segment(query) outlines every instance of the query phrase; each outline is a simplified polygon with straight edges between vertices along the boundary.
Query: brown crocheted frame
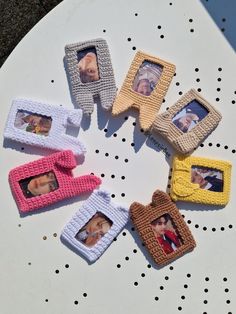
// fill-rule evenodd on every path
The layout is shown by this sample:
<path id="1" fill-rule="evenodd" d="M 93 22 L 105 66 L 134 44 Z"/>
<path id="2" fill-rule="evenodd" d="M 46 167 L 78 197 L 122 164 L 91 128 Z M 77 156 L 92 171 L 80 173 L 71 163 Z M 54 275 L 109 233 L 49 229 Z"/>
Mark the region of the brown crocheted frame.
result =
<path id="1" fill-rule="evenodd" d="M 175 204 L 171 200 L 169 196 L 164 192 L 156 190 L 152 197 L 152 201 L 149 205 L 145 206 L 136 202 L 135 202 L 130 206 L 131 218 L 134 224 L 147 248 L 154 260 L 158 265 L 164 265 L 172 261 L 190 251 L 193 250 L 196 245 L 195 241 L 189 229 Z M 179 236 L 183 243 L 174 251 L 168 254 L 166 254 L 161 246 L 158 242 L 156 238 L 152 229 L 151 224 L 154 220 L 165 214 L 169 214 L 175 226 Z"/>
<path id="2" fill-rule="evenodd" d="M 220 121 L 222 117 L 220 113 L 195 90 L 191 89 L 177 101 L 174 105 L 169 108 L 169 110 L 157 116 L 157 117 L 153 124 L 151 132 L 155 132 L 159 133 L 169 141 L 175 148 L 179 152 L 183 154 L 187 154 L 196 149 L 205 138 L 216 128 Z M 186 133 L 180 130 L 172 121 L 175 115 L 179 112 L 193 100 L 196 100 L 203 107 L 208 110 L 208 113 L 196 126 Z"/>
<path id="3" fill-rule="evenodd" d="M 114 102 L 112 110 L 112 114 L 115 116 L 128 109 L 132 107 L 137 109 L 140 111 L 140 115 L 139 119 L 141 128 L 145 130 L 149 129 L 155 119 L 156 115 L 159 110 L 168 89 L 175 72 L 175 65 L 165 61 L 158 58 L 139 51 L 136 54 L 132 62 L 124 82 L 119 93 Z M 133 89 L 133 83 L 136 75 L 139 69 L 145 60 L 146 61 L 162 66 L 162 72 L 160 78 L 150 96 L 141 95 Z"/>

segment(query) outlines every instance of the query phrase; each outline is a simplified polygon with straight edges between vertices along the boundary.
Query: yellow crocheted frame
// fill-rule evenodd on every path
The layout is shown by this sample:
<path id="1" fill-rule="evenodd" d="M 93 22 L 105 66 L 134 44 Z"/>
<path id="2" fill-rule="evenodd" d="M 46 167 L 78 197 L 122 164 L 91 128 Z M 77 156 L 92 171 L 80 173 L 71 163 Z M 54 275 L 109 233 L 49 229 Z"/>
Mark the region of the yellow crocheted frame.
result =
<path id="1" fill-rule="evenodd" d="M 214 205 L 225 205 L 228 203 L 230 194 L 231 174 L 231 170 L 232 166 L 229 162 L 225 161 L 210 159 L 199 157 L 187 157 L 175 156 L 173 160 L 173 167 L 171 187 L 170 194 L 171 198 L 175 201 L 179 200 L 200 203 Z M 222 171 L 223 175 L 223 192 L 218 192 L 201 189 L 199 185 L 191 182 L 191 167 L 193 166 L 205 167 Z"/>
<path id="2" fill-rule="evenodd" d="M 119 93 L 114 102 L 112 110 L 112 114 L 115 116 L 128 109 L 132 107 L 137 109 L 140 111 L 140 115 L 139 119 L 140 125 L 143 130 L 148 130 L 152 124 L 155 119 L 156 115 L 159 110 L 167 91 L 175 72 L 175 65 L 165 61 L 158 58 L 139 51 L 136 54 L 133 60 L 124 82 Z M 144 61 L 146 61 L 160 65 L 163 67 L 162 73 L 155 87 L 150 96 L 142 95 L 133 90 L 132 85 L 135 78 L 137 72 Z"/>

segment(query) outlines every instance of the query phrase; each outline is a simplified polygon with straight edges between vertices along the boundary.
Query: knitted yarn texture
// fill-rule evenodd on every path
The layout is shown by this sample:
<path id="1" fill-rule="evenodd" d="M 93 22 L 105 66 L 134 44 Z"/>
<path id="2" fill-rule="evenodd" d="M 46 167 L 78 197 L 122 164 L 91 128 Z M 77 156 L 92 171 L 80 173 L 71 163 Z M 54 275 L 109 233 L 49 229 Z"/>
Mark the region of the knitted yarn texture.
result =
<path id="1" fill-rule="evenodd" d="M 116 98 L 112 108 L 112 114 L 115 116 L 131 108 L 135 108 L 139 110 L 139 119 L 140 127 L 144 130 L 148 130 L 151 126 L 155 119 L 156 115 L 159 110 L 175 72 L 175 66 L 172 64 L 158 58 L 139 51 L 137 52 L 128 72 L 124 82 L 119 93 Z M 156 71 L 156 75 L 160 76 L 153 90 L 149 96 L 144 95 L 134 90 L 132 86 L 136 75 L 144 62 L 149 63 L 149 68 L 151 72 L 153 66 L 159 66 L 162 70 L 161 74 Z M 145 77 L 145 73 L 140 75 L 140 81 L 149 81 Z"/>
<path id="2" fill-rule="evenodd" d="M 60 106 L 53 106 L 39 102 L 25 99 L 15 99 L 13 102 L 9 113 L 4 132 L 4 138 L 9 139 L 29 145 L 36 146 L 41 148 L 61 151 L 62 150 L 69 149 L 73 151 L 75 155 L 80 155 L 85 153 L 86 149 L 85 147 L 78 138 L 66 134 L 66 130 L 68 126 L 76 127 L 80 127 L 82 116 L 82 110 L 76 109 L 69 110 Z"/>
<path id="3" fill-rule="evenodd" d="M 72 95 L 74 99 L 75 105 L 82 109 L 85 115 L 91 115 L 94 109 L 94 96 L 99 96 L 102 108 L 108 111 L 111 107 L 116 95 L 116 90 L 115 79 L 113 71 L 111 59 L 107 42 L 103 39 L 95 39 L 87 41 L 71 44 L 65 46 L 66 59 L 68 70 L 68 76 L 71 87 Z M 79 68 L 78 65 L 78 53 L 92 47 L 96 49 L 97 64 L 99 72 L 99 79 L 95 81 L 92 81 L 84 83 L 81 81 Z"/>
<path id="4" fill-rule="evenodd" d="M 178 152 L 182 154 L 186 154 L 190 153 L 199 146 L 202 141 L 207 138 L 212 131 L 216 128 L 220 121 L 222 117 L 220 113 L 211 105 L 196 91 L 196 90 L 192 89 L 184 95 L 172 106 L 168 110 L 161 114 L 157 116 L 154 122 L 150 131 L 154 133 L 160 134 L 171 143 Z M 194 116 L 198 119 L 195 123 L 193 122 L 194 127 L 188 130 L 183 131 L 184 124 L 182 122 L 182 127 L 177 127 L 175 117 L 179 112 L 183 113 L 182 119 L 185 119 L 185 124 L 187 118 L 194 120 Z M 191 107 L 191 103 L 193 108 L 193 110 L 184 112 L 184 108 Z"/>
<path id="5" fill-rule="evenodd" d="M 230 162 L 199 157 L 191 157 L 175 156 L 173 160 L 172 170 L 172 176 L 170 194 L 171 198 L 175 201 L 179 200 L 214 205 L 225 205 L 228 203 L 230 195 L 231 177 L 231 170 L 232 166 Z"/>
<path id="6" fill-rule="evenodd" d="M 61 235 L 62 240 L 64 241 L 72 247 L 79 253 L 86 257 L 91 262 L 96 261 L 104 252 L 124 227 L 128 220 L 129 214 L 127 209 L 111 202 L 111 198 L 110 193 L 104 190 L 98 190 L 93 192 L 91 196 L 86 200 L 80 208 L 66 225 Z M 99 234 L 103 231 L 97 226 L 102 222 L 97 222 L 93 226 L 89 226 L 88 223 L 91 225 L 92 219 L 98 215 L 102 216 L 107 225 L 109 220 L 110 228 L 106 228 L 106 232 Z M 93 246 L 86 244 L 85 239 L 94 237 Z"/>
<path id="7" fill-rule="evenodd" d="M 181 214 L 178 209 L 167 194 L 157 189 L 152 196 L 152 202 L 146 206 L 145 206 L 135 201 L 130 207 L 130 216 L 135 226 L 150 254 L 158 265 L 162 266 L 172 261 L 186 253 L 194 249 L 196 245 L 195 241 Z M 163 217 L 170 217 L 172 224 L 172 231 L 168 230 L 163 231 L 159 239 L 155 233 L 153 225 L 158 224 L 165 224 L 166 218 Z M 169 237 L 169 242 L 166 241 Z M 170 245 L 171 242 L 172 248 Z"/>
<path id="8" fill-rule="evenodd" d="M 101 179 L 93 175 L 86 175 L 75 178 L 73 176 L 72 171 L 76 166 L 76 160 L 74 154 L 69 150 L 52 154 L 48 156 L 15 168 L 9 172 L 9 181 L 12 192 L 20 211 L 23 212 L 28 212 L 47 206 L 64 199 L 73 197 L 91 191 L 101 183 Z M 47 193 L 39 195 L 35 193 L 37 195 L 32 195 L 32 191 L 28 191 L 30 182 L 35 191 L 37 189 L 43 184 L 45 189 L 45 183 L 38 177 L 42 176 L 45 181 L 49 174 L 54 177 L 54 182 L 50 182 L 50 188 L 52 183 L 57 186 L 55 188 L 51 188 L 52 190 Z M 22 189 L 22 185 L 26 180 L 26 186 Z M 27 193 L 23 192 L 30 192 L 30 197 L 27 197 Z"/>

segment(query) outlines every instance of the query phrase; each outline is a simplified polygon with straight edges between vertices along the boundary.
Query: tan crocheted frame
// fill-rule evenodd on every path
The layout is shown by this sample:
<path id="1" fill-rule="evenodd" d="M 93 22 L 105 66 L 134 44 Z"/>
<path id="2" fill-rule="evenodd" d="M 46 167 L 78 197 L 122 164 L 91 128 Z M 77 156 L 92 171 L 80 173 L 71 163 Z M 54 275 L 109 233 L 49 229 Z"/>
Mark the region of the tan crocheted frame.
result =
<path id="1" fill-rule="evenodd" d="M 172 261 L 186 253 L 194 249 L 196 245 L 195 241 L 189 229 L 175 204 L 171 200 L 169 196 L 164 192 L 156 190 L 152 197 L 152 201 L 149 205 L 145 206 L 139 203 L 135 202 L 130 206 L 130 216 L 144 243 L 155 262 L 159 265 L 164 265 Z M 183 243 L 174 251 L 168 254 L 166 254 L 162 247 L 157 240 L 152 229 L 151 224 L 152 222 L 160 217 L 165 214 L 169 214 L 177 230 L 179 236 Z"/>
<path id="2" fill-rule="evenodd" d="M 112 114 L 115 116 L 128 109 L 132 107 L 138 109 L 140 112 L 139 122 L 142 129 L 147 130 L 149 129 L 155 119 L 156 115 L 159 110 L 168 89 L 175 72 L 175 65 L 165 61 L 158 58 L 139 51 L 136 54 L 132 62 L 124 82 L 118 95 L 116 98 L 112 108 Z M 162 66 L 162 72 L 160 78 L 150 96 L 142 95 L 135 91 L 132 86 L 135 78 L 136 74 L 144 61 L 146 61 Z"/>
<path id="3" fill-rule="evenodd" d="M 222 117 L 220 113 L 195 90 L 191 89 L 172 106 L 169 109 L 169 110 L 157 116 L 157 117 L 152 126 L 151 132 L 155 132 L 159 133 L 169 141 L 175 148 L 179 152 L 183 154 L 187 154 L 191 152 L 198 147 L 203 140 L 216 128 L 220 121 Z M 195 99 L 203 107 L 208 110 L 208 113 L 196 126 L 186 133 L 180 130 L 172 121 L 172 120 L 177 113 L 186 106 Z"/>

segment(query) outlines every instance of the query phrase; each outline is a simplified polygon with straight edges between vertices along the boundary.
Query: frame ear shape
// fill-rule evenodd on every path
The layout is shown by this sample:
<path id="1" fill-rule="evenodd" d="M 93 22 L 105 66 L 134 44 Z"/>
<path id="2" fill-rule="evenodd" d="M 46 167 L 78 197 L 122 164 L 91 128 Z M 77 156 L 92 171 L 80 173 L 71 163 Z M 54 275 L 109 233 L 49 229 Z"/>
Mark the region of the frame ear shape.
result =
<path id="1" fill-rule="evenodd" d="M 153 206 L 157 206 L 167 202 L 171 202 L 170 198 L 169 197 L 165 192 L 158 190 L 156 190 L 153 194 L 152 198 L 152 202 L 151 205 Z"/>
<path id="2" fill-rule="evenodd" d="M 145 210 L 145 206 L 137 202 L 133 202 L 130 207 L 130 214 L 134 219 L 138 217 L 143 214 L 143 213 Z"/>
<path id="3" fill-rule="evenodd" d="M 72 152 L 70 151 L 65 151 L 61 153 L 56 162 L 56 165 L 60 166 L 60 167 L 68 169 L 73 169 L 75 168 L 77 164 L 76 165 L 76 160 Z"/>

